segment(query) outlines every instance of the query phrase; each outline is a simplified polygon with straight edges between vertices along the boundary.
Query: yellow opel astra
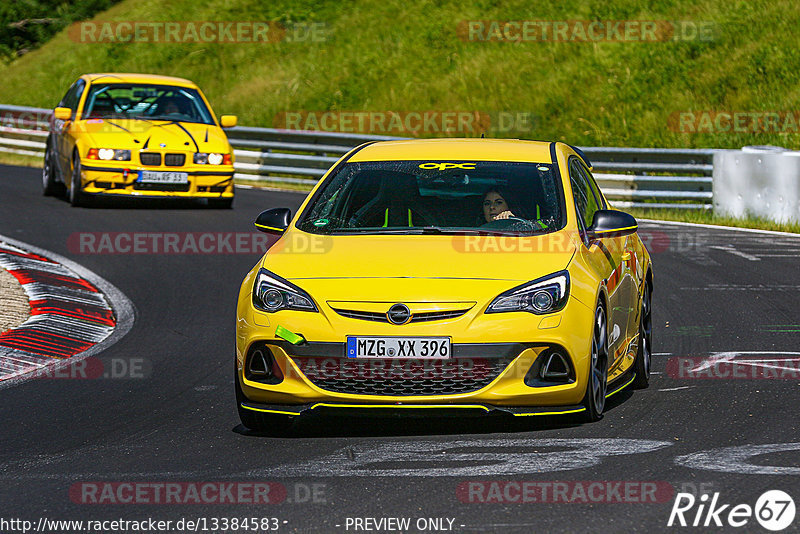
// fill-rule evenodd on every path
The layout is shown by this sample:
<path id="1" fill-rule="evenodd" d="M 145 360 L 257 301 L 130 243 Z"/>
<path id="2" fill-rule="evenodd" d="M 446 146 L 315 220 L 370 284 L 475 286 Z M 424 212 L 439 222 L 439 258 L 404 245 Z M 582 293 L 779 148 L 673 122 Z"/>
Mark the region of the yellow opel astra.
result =
<path id="1" fill-rule="evenodd" d="M 66 191 L 72 206 L 86 205 L 95 196 L 113 196 L 206 198 L 212 207 L 231 208 L 233 200 L 233 151 L 222 128 L 235 127 L 237 120 L 234 115 L 223 115 L 217 120 L 206 98 L 195 84 L 185 79 L 155 75 L 103 73 L 82 75 L 69 89 L 52 114 L 44 159 L 42 181 L 44 195 L 51 195 Z"/>
<path id="2" fill-rule="evenodd" d="M 611 209 L 591 174 L 591 165 L 579 149 L 557 142 L 474 139 L 439 139 L 367 143 L 347 153 L 327 172 L 294 216 L 285 207 L 263 211 L 255 222 L 257 229 L 281 236 L 245 278 L 238 294 L 235 375 L 236 401 L 242 424 L 256 431 L 287 426 L 305 413 L 481 414 L 500 411 L 517 416 L 572 414 L 591 422 L 602 417 L 607 398 L 627 386 L 647 388 L 650 375 L 653 277 L 650 256 L 637 233 L 637 222 L 630 215 Z"/>

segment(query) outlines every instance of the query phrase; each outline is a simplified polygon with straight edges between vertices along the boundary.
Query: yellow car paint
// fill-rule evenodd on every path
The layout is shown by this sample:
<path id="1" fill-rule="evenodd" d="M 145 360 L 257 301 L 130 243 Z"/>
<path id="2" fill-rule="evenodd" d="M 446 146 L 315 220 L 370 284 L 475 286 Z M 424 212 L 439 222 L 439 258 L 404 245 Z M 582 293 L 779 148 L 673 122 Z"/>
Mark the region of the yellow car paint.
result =
<path id="1" fill-rule="evenodd" d="M 245 277 L 238 296 L 236 350 L 237 380 L 251 410 L 272 413 L 297 414 L 292 410 L 274 406 L 290 406 L 383 407 L 565 407 L 532 415 L 578 413 L 587 388 L 594 313 L 599 302 L 603 301 L 610 333 L 614 327 L 619 334 L 609 345 L 609 384 L 631 371 L 637 346 L 639 311 L 646 278 L 652 277 L 650 257 L 637 234 L 584 240 L 574 207 L 567 163 L 580 155 L 566 144 L 513 140 L 441 139 L 380 142 L 353 151 L 340 159 L 355 162 L 411 160 L 435 163 L 455 162 L 468 168 L 472 162 L 489 161 L 531 162 L 558 165 L 566 207 L 566 227 L 544 235 L 499 238 L 491 235 L 313 235 L 294 226 L 316 191 L 332 175 L 330 169 L 307 198 L 282 236 Z M 305 376 L 293 357 L 293 347 L 279 341 L 274 332 L 281 326 L 313 343 L 344 343 L 347 336 L 444 336 L 456 344 L 524 343 L 528 347 L 514 354 L 511 362 L 491 383 L 473 392 L 442 395 L 392 396 L 341 393 L 320 388 Z M 517 285 L 563 270 L 570 272 L 569 300 L 562 310 L 542 316 L 524 312 L 484 313 L 494 298 Z M 271 314 L 255 308 L 252 301 L 253 284 L 262 267 L 303 289 L 312 297 L 319 312 L 283 310 Z M 541 351 L 556 345 L 565 348 L 575 370 L 575 382 L 546 387 L 529 387 L 522 380 Z M 413 314 L 433 310 L 466 310 L 454 319 L 398 325 L 347 318 L 335 310 L 351 308 L 381 314 L 395 303 L 405 303 Z M 245 378 L 244 361 L 253 343 L 266 343 L 283 375 L 281 383 L 265 384 Z"/>
<path id="2" fill-rule="evenodd" d="M 233 150 L 210 105 L 200 89 L 191 81 L 173 77 L 144 74 L 103 73 L 82 75 L 76 83 L 82 83 L 84 87 L 70 118 L 63 120 L 54 118 L 48 143 L 60 175 L 67 190 L 77 184 L 83 194 L 97 196 L 164 197 L 224 199 L 232 199 L 234 194 L 233 179 Z M 126 84 L 130 83 L 187 88 L 197 91 L 211 116 L 211 124 L 182 121 L 128 119 L 124 118 L 86 118 L 83 111 L 92 84 Z M 188 172 L 188 184 L 179 188 L 139 188 L 136 184 L 139 173 L 145 171 Z M 119 149 L 131 151 L 130 161 L 89 159 L 90 150 Z M 228 162 L 216 165 L 194 163 L 193 157 L 196 152 L 226 154 L 230 158 Z M 161 154 L 160 165 L 144 164 L 139 155 L 144 152 Z M 167 166 L 164 154 L 183 154 L 184 164 L 177 166 Z M 75 157 L 79 158 L 81 171 L 77 181 L 73 179 Z M 226 123 L 235 123 L 235 116 L 226 116 Z"/>

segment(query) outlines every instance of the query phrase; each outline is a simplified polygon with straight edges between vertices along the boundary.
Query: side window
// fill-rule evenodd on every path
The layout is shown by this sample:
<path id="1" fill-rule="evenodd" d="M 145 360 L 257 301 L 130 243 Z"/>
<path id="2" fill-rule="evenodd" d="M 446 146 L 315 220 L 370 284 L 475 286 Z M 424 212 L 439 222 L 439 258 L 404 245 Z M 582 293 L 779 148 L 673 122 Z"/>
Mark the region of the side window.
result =
<path id="1" fill-rule="evenodd" d="M 74 110 L 74 103 L 70 105 L 71 102 L 76 102 L 75 96 L 77 92 L 77 82 L 71 86 L 57 106 L 62 107 L 68 107 Z"/>
<path id="2" fill-rule="evenodd" d="M 582 162 L 578 164 L 580 170 L 592 191 L 597 200 L 598 205 L 600 209 L 606 209 L 608 208 L 596 182 L 593 176 L 586 166 Z"/>
<path id="3" fill-rule="evenodd" d="M 85 80 L 80 79 L 73 84 L 59 103 L 59 107 L 66 107 L 72 109 L 72 118 L 74 119 L 76 113 L 76 109 L 81 96 L 85 87 Z"/>
<path id="4" fill-rule="evenodd" d="M 597 199 L 587 179 L 581 171 L 580 166 L 576 158 L 571 158 L 569 165 L 569 172 L 572 189 L 578 216 L 582 220 L 584 228 L 591 226 L 595 212 L 599 209 Z"/>

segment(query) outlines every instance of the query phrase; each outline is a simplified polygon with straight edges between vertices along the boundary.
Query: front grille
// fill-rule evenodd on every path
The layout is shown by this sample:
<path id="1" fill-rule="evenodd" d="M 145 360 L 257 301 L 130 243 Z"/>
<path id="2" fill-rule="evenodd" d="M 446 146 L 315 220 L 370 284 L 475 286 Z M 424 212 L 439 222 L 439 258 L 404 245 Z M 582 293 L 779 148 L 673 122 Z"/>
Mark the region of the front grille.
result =
<path id="1" fill-rule="evenodd" d="M 468 308 L 463 310 L 438 311 L 436 312 L 426 312 L 414 314 L 410 322 L 420 322 L 440 320 L 450 319 L 459 317 L 463 315 L 468 311 Z"/>
<path id="2" fill-rule="evenodd" d="M 463 309 L 461 310 L 454 310 L 430 312 L 424 312 L 413 314 L 410 323 L 431 321 L 451 319 L 459 317 L 465 314 L 470 309 Z M 345 317 L 355 319 L 379 322 L 390 323 L 385 313 L 354 310 L 348 310 L 332 308 L 337 314 Z"/>
<path id="3" fill-rule="evenodd" d="M 161 153 L 152 153 L 140 152 L 140 160 L 143 165 L 154 166 L 161 166 Z"/>
<path id="4" fill-rule="evenodd" d="M 379 396 L 417 396 L 448 395 L 478 391 L 489 384 L 507 367 L 511 360 L 504 358 L 464 358 L 439 360 L 367 359 L 300 357 L 293 356 L 293 360 L 308 379 L 317 387 L 331 392 Z"/>
<path id="5" fill-rule="evenodd" d="M 185 161 L 185 154 L 177 153 L 167 153 L 164 158 L 164 162 L 165 166 L 183 166 Z"/>

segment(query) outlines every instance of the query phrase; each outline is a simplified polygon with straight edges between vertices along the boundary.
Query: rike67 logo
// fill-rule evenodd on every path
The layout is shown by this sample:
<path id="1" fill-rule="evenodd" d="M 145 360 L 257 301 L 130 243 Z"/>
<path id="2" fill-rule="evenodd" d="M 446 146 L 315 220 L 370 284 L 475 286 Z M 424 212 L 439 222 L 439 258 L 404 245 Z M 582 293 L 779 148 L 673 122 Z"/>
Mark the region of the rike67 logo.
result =
<path id="1" fill-rule="evenodd" d="M 710 498 L 708 494 L 702 494 L 699 499 L 690 493 L 678 493 L 670 514 L 667 526 L 718 527 L 726 526 L 736 528 L 749 526 L 748 531 L 753 530 L 751 521 L 753 518 L 764 528 L 771 531 L 781 531 L 792 525 L 796 514 L 795 504 L 791 496 L 780 490 L 771 490 L 762 494 L 757 500 L 754 507 L 744 503 L 734 505 L 720 502 L 720 492 L 715 492 Z"/>

